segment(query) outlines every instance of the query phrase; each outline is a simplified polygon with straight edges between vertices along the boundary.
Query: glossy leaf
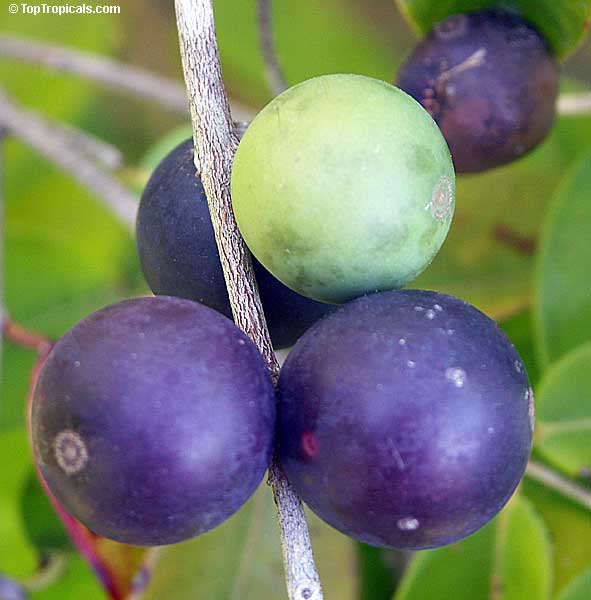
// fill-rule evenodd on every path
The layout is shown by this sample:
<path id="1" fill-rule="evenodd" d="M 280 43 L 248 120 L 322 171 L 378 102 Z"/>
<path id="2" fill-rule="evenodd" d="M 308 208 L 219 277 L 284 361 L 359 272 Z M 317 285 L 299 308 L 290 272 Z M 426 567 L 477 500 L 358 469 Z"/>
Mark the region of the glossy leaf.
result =
<path id="1" fill-rule="evenodd" d="M 453 598 L 457 600 L 488 600 L 492 597 L 508 600 L 546 600 L 550 598 L 551 584 L 551 549 L 545 526 L 528 501 L 516 496 L 500 515 L 478 532 L 458 543 L 438 549 L 420 552 L 416 554 L 395 596 L 394 600 L 431 600 L 435 598 Z"/>
<path id="2" fill-rule="evenodd" d="M 541 235 L 537 269 L 535 304 L 535 315 L 538 351 L 542 363 L 547 365 L 575 347 L 591 339 L 591 280 L 590 274 L 591 254 L 591 204 L 590 198 L 591 180 L 591 154 L 576 167 L 558 192 L 548 215 Z"/>
<path id="3" fill-rule="evenodd" d="M 551 569 L 554 573 L 554 595 L 561 592 L 582 570 L 591 567 L 591 521 L 588 510 L 556 491 L 531 479 L 526 476 L 520 487 L 521 493 L 531 502 L 543 521 L 549 532 L 553 548 L 553 564 Z"/>
<path id="4" fill-rule="evenodd" d="M 591 596 L 591 569 L 588 569 L 579 576 L 558 596 L 556 600 L 588 600 Z"/>
<path id="5" fill-rule="evenodd" d="M 26 433 L 23 428 L 0 433 L 0 454 L 2 461 L 0 471 L 0 572 L 12 577 L 19 578 L 30 576 L 37 568 L 39 558 L 35 549 L 28 538 L 20 510 L 20 499 L 26 485 L 31 466 L 31 456 Z"/>
<path id="6" fill-rule="evenodd" d="M 173 594 L 174 600 L 192 600 L 196 598 L 224 598 L 244 600 L 279 597 L 284 587 L 282 559 L 272 495 L 267 486 L 263 485 L 249 502 L 233 517 L 214 530 L 193 540 L 184 543 L 157 549 L 149 583 L 141 600 L 161 600 Z M 309 521 L 317 563 L 320 571 L 326 596 L 343 600 L 355 600 L 355 577 L 354 546 L 352 541 L 333 530 L 312 515 Z"/>
<path id="7" fill-rule="evenodd" d="M 68 554 L 64 571 L 59 576 L 56 580 L 52 580 L 48 585 L 42 585 L 36 588 L 31 594 L 31 600 L 63 600 L 68 599 L 101 600 L 105 600 L 105 593 L 98 583 L 94 574 L 81 557 L 75 554 Z"/>
<path id="8" fill-rule="evenodd" d="M 591 470 L 591 342 L 566 355 L 546 371 L 536 395 L 537 427 L 535 440 L 537 449 L 550 461 L 571 475 L 577 475 Z"/>
<path id="9" fill-rule="evenodd" d="M 427 33 L 437 23 L 452 15 L 465 12 L 470 12 L 498 6 L 515 9 L 527 20 L 533 23 L 544 36 L 558 57 L 564 58 L 577 47 L 589 26 L 589 20 L 591 12 L 591 2 L 587 0 L 439 0 L 397 0 L 402 12 L 420 33 Z"/>
<path id="10" fill-rule="evenodd" d="M 477 176 L 458 177 L 456 211 L 447 240 L 431 265 L 410 287 L 436 290 L 458 296 L 470 302 L 497 320 L 502 320 L 523 310 L 531 301 L 537 238 L 547 207 L 570 164 L 577 160 L 580 153 L 591 148 L 591 118 L 559 119 L 547 141 L 534 152 L 509 166 L 493 170 Z"/>

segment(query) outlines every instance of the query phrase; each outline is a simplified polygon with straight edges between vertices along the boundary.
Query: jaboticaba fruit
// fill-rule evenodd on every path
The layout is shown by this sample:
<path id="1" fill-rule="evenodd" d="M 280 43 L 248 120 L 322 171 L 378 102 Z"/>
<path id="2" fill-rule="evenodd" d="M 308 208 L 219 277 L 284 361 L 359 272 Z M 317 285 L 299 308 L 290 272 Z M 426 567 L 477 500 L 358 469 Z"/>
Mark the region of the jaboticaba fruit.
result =
<path id="1" fill-rule="evenodd" d="M 257 115 L 242 138 L 234 162 L 231 181 L 233 206 L 239 228 L 253 254 L 277 278 L 295 291 L 321 301 L 340 303 L 369 292 L 398 288 L 412 280 L 431 262 L 446 237 L 454 211 L 455 183 L 454 172 L 448 148 L 436 124 L 420 104 L 400 90 L 384 82 L 356 75 L 330 75 L 309 80 L 286 91 L 276 98 Z"/>
<path id="2" fill-rule="evenodd" d="M 455 167 L 458 172 L 477 172 L 511 162 L 534 148 L 545 138 L 553 123 L 558 85 L 558 67 L 545 42 L 531 25 L 514 13 L 501 10 L 488 10 L 480 12 L 453 16 L 438 24 L 407 58 L 397 77 L 397 84 L 424 105 L 438 124 L 450 147 Z"/>
<path id="3" fill-rule="evenodd" d="M 230 320 L 211 309 L 184 299 L 160 297 L 132 299 L 99 310 L 76 325 L 56 343 L 42 370 L 34 394 L 32 410 L 32 432 L 34 452 L 40 471 L 53 493 L 68 512 L 97 534 L 125 543 L 140 545 L 157 545 L 178 542 L 210 530 L 234 513 L 250 496 L 261 481 L 271 458 L 275 411 L 273 386 L 262 358 L 256 347 Z"/>
<path id="4" fill-rule="evenodd" d="M 458 299 L 434 292 L 410 290 L 378 293 L 354 300 L 315 325 L 300 339 L 286 359 L 279 380 L 279 413 L 278 439 L 280 459 L 295 490 L 314 512 L 338 530 L 369 544 L 405 549 L 433 548 L 459 540 L 486 524 L 506 503 L 524 474 L 531 448 L 534 419 L 533 397 L 521 358 L 498 326 L 475 308 Z"/>

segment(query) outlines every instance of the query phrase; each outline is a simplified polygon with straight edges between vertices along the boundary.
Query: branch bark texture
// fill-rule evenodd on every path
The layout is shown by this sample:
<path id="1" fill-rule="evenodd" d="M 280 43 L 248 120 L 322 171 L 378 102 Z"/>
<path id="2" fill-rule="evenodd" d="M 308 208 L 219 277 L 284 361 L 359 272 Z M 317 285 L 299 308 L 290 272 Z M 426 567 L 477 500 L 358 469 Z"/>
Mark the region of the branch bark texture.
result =
<path id="1" fill-rule="evenodd" d="M 232 209 L 230 193 L 231 168 L 238 141 L 234 128 L 223 83 L 211 0 L 175 0 L 180 46 L 194 133 L 196 163 L 207 197 L 235 323 L 247 333 L 259 348 L 275 381 L 279 372 L 279 365 L 272 347 L 248 251 L 238 230 Z M 270 480 L 277 508 L 284 560 L 287 589 L 290 600 L 322 600 L 322 591 L 312 552 L 308 529 L 301 502 L 296 496 L 278 462 L 274 460 L 270 470 Z"/>

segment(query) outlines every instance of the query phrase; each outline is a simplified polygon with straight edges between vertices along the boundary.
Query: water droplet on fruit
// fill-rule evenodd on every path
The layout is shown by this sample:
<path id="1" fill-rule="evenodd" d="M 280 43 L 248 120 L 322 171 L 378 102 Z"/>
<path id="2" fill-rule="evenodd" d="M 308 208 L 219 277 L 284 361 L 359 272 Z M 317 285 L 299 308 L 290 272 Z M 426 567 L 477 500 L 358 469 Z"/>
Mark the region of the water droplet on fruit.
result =
<path id="1" fill-rule="evenodd" d="M 398 520 L 397 524 L 398 528 L 404 531 L 413 531 L 419 528 L 419 520 L 413 517 L 405 517 Z"/>
<path id="2" fill-rule="evenodd" d="M 427 319 L 432 320 L 435 318 L 436 314 L 434 310 L 430 309 L 426 311 L 425 316 Z"/>
<path id="3" fill-rule="evenodd" d="M 456 332 L 455 331 L 454 329 L 447 329 L 446 333 L 451 336 L 452 335 Z"/>
<path id="4" fill-rule="evenodd" d="M 400 338 L 398 341 L 398 343 L 400 346 L 404 346 L 406 344 L 406 340 L 404 338 Z"/>
<path id="5" fill-rule="evenodd" d="M 74 366 L 75 368 L 79 368 L 81 366 L 81 362 L 77 360 L 75 361 L 74 362 Z"/>
<path id="6" fill-rule="evenodd" d="M 443 309 L 440 304 L 434 304 L 433 308 L 437 311 L 442 313 Z"/>
<path id="7" fill-rule="evenodd" d="M 434 187 L 433 190 L 431 199 L 425 208 L 431 211 L 432 216 L 438 221 L 445 222 L 452 212 L 453 208 L 453 184 L 450 178 L 446 176 L 442 176 Z"/>
<path id="8" fill-rule="evenodd" d="M 446 378 L 454 383 L 455 387 L 462 388 L 464 385 L 466 377 L 466 372 L 462 368 L 456 367 L 451 367 L 445 370 L 445 374 Z"/>
<path id="9" fill-rule="evenodd" d="M 239 338 L 238 343 L 239 345 L 244 346 L 246 342 L 244 341 L 246 340 L 240 339 Z"/>
<path id="10" fill-rule="evenodd" d="M 514 362 L 514 366 L 517 373 L 521 373 L 523 369 L 522 368 L 521 362 L 517 359 Z"/>
<path id="11" fill-rule="evenodd" d="M 54 455 L 57 462 L 60 467 L 66 474 L 71 475 L 79 473 L 86 465 L 88 461 L 88 453 L 86 445 L 80 435 L 72 430 L 66 429 L 57 434 L 53 442 Z"/>
<path id="12" fill-rule="evenodd" d="M 425 310 L 424 307 L 420 306 L 415 306 L 414 309 L 415 311 L 420 312 L 421 312 Z"/>
<path id="13" fill-rule="evenodd" d="M 411 360 L 408 360 L 407 363 L 406 363 L 409 368 L 414 368 L 416 366 L 416 362 Z"/>

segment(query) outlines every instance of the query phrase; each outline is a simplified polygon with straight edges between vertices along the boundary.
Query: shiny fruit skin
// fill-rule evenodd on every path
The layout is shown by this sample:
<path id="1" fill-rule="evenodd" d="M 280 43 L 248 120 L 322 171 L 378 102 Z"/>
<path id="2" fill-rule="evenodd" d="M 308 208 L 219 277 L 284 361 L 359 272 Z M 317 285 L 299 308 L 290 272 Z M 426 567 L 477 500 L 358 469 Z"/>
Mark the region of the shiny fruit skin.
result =
<path id="1" fill-rule="evenodd" d="M 530 151 L 543 141 L 552 127 L 558 90 L 558 67 L 545 42 L 533 27 L 516 14 L 501 10 L 488 10 L 465 15 L 455 15 L 437 25 L 425 39 L 420 42 L 403 64 L 397 78 L 397 85 L 423 104 L 438 124 L 450 147 L 456 171 L 460 173 L 478 172 L 511 162 Z"/>
<path id="2" fill-rule="evenodd" d="M 405 549 L 433 548 L 457 541 L 486 524 L 508 501 L 524 473 L 531 449 L 533 426 L 533 398 L 524 367 L 516 351 L 496 324 L 475 308 L 453 297 L 429 291 L 408 290 L 379 293 L 355 300 L 315 325 L 300 339 L 286 359 L 279 380 L 278 446 L 281 463 L 297 493 L 316 514 L 341 532 L 372 545 Z"/>
<path id="3" fill-rule="evenodd" d="M 175 543 L 206 532 L 232 515 L 252 494 L 261 481 L 271 458 L 275 412 L 274 391 L 263 360 L 254 344 L 229 320 L 211 309 L 190 301 L 167 297 L 130 299 L 101 309 L 77 324 L 58 341 L 43 367 L 34 394 L 32 410 L 32 433 L 34 454 L 41 473 L 55 496 L 69 513 L 99 535 L 133 545 L 155 545 Z"/>
<path id="4" fill-rule="evenodd" d="M 356 75 L 328 75 L 309 80 L 287 90 L 266 106 L 253 120 L 239 144 L 231 176 L 232 201 L 239 229 L 253 254 L 275 277 L 299 293 L 320 301 L 340 303 L 366 293 L 400 287 L 412 280 L 431 262 L 447 235 L 454 208 L 455 178 L 448 148 L 437 126 L 422 107 L 405 93 L 384 82 Z"/>
<path id="5" fill-rule="evenodd" d="M 173 150 L 163 159 L 152 175 L 142 195 L 136 225 L 137 248 L 143 273 L 154 294 L 180 297 L 201 302 L 232 319 L 231 310 L 205 194 L 201 181 L 196 175 L 193 160 L 193 140 L 188 139 Z M 335 309 L 332 305 L 313 301 L 294 292 L 282 284 L 254 259 L 253 264 L 274 348 L 288 348 L 318 319 Z"/>

